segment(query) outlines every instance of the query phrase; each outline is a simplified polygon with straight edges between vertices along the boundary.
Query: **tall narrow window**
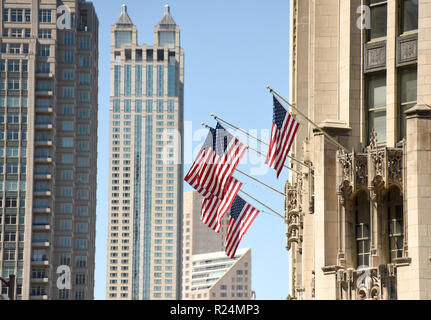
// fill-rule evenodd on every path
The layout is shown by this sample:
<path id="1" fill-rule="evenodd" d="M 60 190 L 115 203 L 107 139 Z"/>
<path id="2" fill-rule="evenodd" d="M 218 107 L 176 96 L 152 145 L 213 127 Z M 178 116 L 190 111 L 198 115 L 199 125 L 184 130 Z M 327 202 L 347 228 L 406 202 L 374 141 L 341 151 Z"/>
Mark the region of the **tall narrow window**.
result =
<path id="1" fill-rule="evenodd" d="M 169 52 L 168 71 L 168 96 L 170 97 L 174 97 L 175 95 L 176 87 L 175 89 L 176 79 L 176 64 L 175 53 L 173 52 Z"/>
<path id="2" fill-rule="evenodd" d="M 401 11 L 400 24 L 400 29 L 401 33 L 405 33 L 413 30 L 417 30 L 418 28 L 418 0 L 400 0 Z"/>
<path id="3" fill-rule="evenodd" d="M 131 65 L 125 65 L 124 70 L 125 73 L 124 78 L 125 76 L 124 85 L 124 95 L 128 97 L 132 96 L 131 95 L 131 91 L 132 73 L 132 69 Z"/>
<path id="4" fill-rule="evenodd" d="M 371 18 L 371 27 L 368 31 L 368 42 L 375 39 L 382 38 L 386 37 L 387 33 L 387 1 L 383 0 L 369 0 L 368 5 L 369 3 Z"/>
<path id="5" fill-rule="evenodd" d="M 368 119 L 368 129 L 369 137 L 371 137 L 371 133 L 374 129 L 377 133 L 377 139 L 380 144 L 386 142 L 386 73 L 380 73 L 373 75 L 369 76 L 367 80 L 367 97 Z"/>
<path id="6" fill-rule="evenodd" d="M 355 235 L 356 239 L 356 260 L 357 268 L 365 268 L 369 267 L 370 263 L 370 213 L 369 202 L 367 198 L 367 195 L 364 191 L 358 194 L 355 200 L 355 207 L 356 231 Z"/>
<path id="7" fill-rule="evenodd" d="M 411 68 L 401 69 L 399 71 L 399 90 L 400 94 L 399 117 L 399 136 L 400 140 L 406 137 L 406 118 L 405 111 L 416 105 L 417 101 L 417 66 Z"/>
<path id="8" fill-rule="evenodd" d="M 157 68 L 157 96 L 159 97 L 163 97 L 164 95 L 164 68 L 162 65 L 158 65 Z"/>
<path id="9" fill-rule="evenodd" d="M 135 96 L 140 97 L 142 96 L 142 65 L 136 65 L 135 70 Z"/>
<path id="10" fill-rule="evenodd" d="M 387 201 L 388 217 L 389 241 L 390 261 L 394 262 L 395 259 L 403 257 L 404 228 L 403 205 L 403 200 L 401 196 L 399 188 L 393 188 L 388 192 Z"/>
<path id="11" fill-rule="evenodd" d="M 153 67 L 152 65 L 148 65 L 147 67 L 146 74 L 146 93 L 147 97 L 151 97 L 153 94 Z"/>
<path id="12" fill-rule="evenodd" d="M 115 66 L 114 71 L 114 93 L 115 97 L 119 97 L 120 96 L 120 92 L 121 74 L 121 66 Z"/>

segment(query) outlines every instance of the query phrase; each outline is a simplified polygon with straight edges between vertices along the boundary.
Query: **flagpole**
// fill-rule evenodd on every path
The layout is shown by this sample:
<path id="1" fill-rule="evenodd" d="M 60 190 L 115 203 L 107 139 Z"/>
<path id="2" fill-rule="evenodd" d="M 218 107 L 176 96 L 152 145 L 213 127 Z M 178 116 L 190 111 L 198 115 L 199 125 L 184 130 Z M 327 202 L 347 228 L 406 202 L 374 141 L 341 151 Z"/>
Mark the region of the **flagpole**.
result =
<path id="1" fill-rule="evenodd" d="M 236 169 L 236 171 L 245 176 L 259 183 L 276 192 L 284 196 L 286 194 L 272 187 L 257 179 L 251 176 L 240 170 Z"/>
<path id="2" fill-rule="evenodd" d="M 266 155 L 265 155 L 261 152 L 247 145 L 248 148 L 253 151 L 264 157 L 266 157 Z M 302 173 L 289 167 L 285 165 L 282 165 L 286 168 L 300 175 L 302 175 Z M 202 126 L 207 127 L 205 128 L 211 129 L 211 127 L 204 123 L 202 123 Z M 236 136 L 232 134 L 232 136 L 236 137 L 237 138 Z"/>
<path id="3" fill-rule="evenodd" d="M 293 105 L 287 101 L 269 86 L 267 86 L 267 88 L 272 94 L 277 96 L 287 104 L 294 109 L 303 117 L 309 122 L 323 134 L 333 143 L 343 150 L 347 153 L 350 153 L 350 151 L 339 143 L 319 126 L 310 119 L 297 108 Z M 286 110 L 286 111 L 290 112 L 289 111 L 283 106 Z"/>
<path id="4" fill-rule="evenodd" d="M 250 198 L 258 203 L 271 211 L 276 214 L 284 220 L 285 220 L 285 217 L 281 214 L 269 207 L 263 203 L 256 199 L 252 196 L 245 192 L 241 190 L 238 191 Z"/>
<path id="5" fill-rule="evenodd" d="M 255 137 L 244 130 L 236 126 L 217 116 L 213 114 L 209 115 L 212 116 L 214 119 L 219 120 L 233 128 L 237 130 L 242 132 L 248 136 L 260 142 L 269 147 L 269 144 L 256 137 Z M 290 159 L 308 168 L 308 169 L 312 169 L 310 166 L 299 160 L 289 155 L 286 156 L 290 158 Z"/>

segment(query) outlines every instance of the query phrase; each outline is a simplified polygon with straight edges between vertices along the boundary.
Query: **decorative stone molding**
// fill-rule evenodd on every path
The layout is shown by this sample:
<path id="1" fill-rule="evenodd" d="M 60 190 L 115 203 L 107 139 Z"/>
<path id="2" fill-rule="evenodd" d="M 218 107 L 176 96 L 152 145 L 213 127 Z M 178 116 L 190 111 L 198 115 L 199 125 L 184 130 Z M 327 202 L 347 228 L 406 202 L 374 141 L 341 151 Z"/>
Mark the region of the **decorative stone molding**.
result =
<path id="1" fill-rule="evenodd" d="M 386 40 L 382 41 L 369 43 L 364 44 L 364 73 L 374 72 L 386 69 Z"/>
<path id="2" fill-rule="evenodd" d="M 377 268 L 356 270 L 351 268 L 349 269 L 341 269 L 336 272 L 337 292 L 337 299 L 342 300 L 391 300 L 396 299 L 396 284 L 397 280 L 396 267 L 392 264 L 387 265 L 381 265 Z"/>
<path id="3" fill-rule="evenodd" d="M 302 212 L 302 208 L 301 204 L 302 200 L 302 176 L 297 175 L 297 182 L 293 185 L 289 182 L 286 183 L 286 209 L 287 239 L 287 250 L 291 250 L 292 246 L 292 243 L 296 243 L 298 246 L 298 250 L 301 255 L 302 253 L 302 231 L 303 227 Z"/>
<path id="4" fill-rule="evenodd" d="M 396 63 L 397 67 L 413 64 L 417 63 L 418 51 L 418 33 L 401 36 L 397 38 L 396 47 Z"/>

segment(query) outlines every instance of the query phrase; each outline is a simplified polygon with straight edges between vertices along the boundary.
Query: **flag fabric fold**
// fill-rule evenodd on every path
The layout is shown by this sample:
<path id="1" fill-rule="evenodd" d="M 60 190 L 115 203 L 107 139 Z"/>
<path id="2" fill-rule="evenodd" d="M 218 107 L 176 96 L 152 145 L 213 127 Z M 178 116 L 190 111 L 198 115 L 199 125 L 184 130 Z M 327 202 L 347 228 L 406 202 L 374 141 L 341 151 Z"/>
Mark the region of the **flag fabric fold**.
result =
<path id="1" fill-rule="evenodd" d="M 234 258 L 238 247 L 244 235 L 248 230 L 253 222 L 260 212 L 241 198 L 242 197 L 237 196 L 234 201 L 231 208 L 230 216 L 226 238 L 226 244 L 225 251 L 228 257 L 232 259 Z"/>
<path id="2" fill-rule="evenodd" d="M 270 144 L 266 160 L 266 163 L 277 172 L 277 179 L 281 173 L 287 157 L 289 153 L 295 137 L 298 131 L 300 125 L 298 121 L 290 114 L 286 110 L 274 96 L 273 120 Z"/>
<path id="3" fill-rule="evenodd" d="M 235 170 L 248 148 L 232 135 L 218 122 L 216 129 L 211 128 L 207 138 L 195 161 L 184 179 L 204 197 L 212 195 L 222 200 L 227 190 L 227 184 L 230 180 Z"/>
<path id="4" fill-rule="evenodd" d="M 201 211 L 201 216 L 203 223 L 216 232 L 219 233 L 221 229 L 221 221 L 224 216 L 230 209 L 239 191 L 243 184 L 239 181 L 233 177 L 232 177 L 228 183 L 227 187 L 227 191 L 222 200 L 214 196 L 207 197 L 203 201 Z"/>

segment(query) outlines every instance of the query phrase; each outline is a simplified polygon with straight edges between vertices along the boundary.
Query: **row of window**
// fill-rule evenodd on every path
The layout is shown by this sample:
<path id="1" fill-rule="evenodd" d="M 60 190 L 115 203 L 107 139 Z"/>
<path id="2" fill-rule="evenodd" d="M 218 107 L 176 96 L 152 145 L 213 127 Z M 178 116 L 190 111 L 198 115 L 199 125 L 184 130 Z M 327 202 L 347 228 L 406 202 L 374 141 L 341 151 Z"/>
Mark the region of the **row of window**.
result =
<path id="1" fill-rule="evenodd" d="M 387 226 L 388 241 L 388 245 L 387 249 L 389 254 L 389 258 L 390 262 L 395 262 L 395 259 L 403 257 L 404 243 L 404 226 L 403 205 L 403 201 L 399 191 L 397 188 L 392 188 L 388 193 L 386 200 L 386 210 L 385 214 L 387 221 L 382 224 Z M 355 219 L 355 229 L 354 231 L 356 243 L 356 268 L 367 268 L 370 266 L 371 246 L 370 217 L 370 210 L 369 201 L 365 192 L 361 192 L 355 199 L 354 213 Z"/>
<path id="2" fill-rule="evenodd" d="M 367 33 L 368 41 L 383 38 L 387 36 L 388 0 L 369 0 L 368 5 L 370 9 L 370 27 Z M 418 0 L 398 0 L 399 10 L 399 34 L 406 33 L 418 29 Z"/>
<path id="3" fill-rule="evenodd" d="M 377 132 L 377 139 L 380 144 L 386 142 L 386 72 L 381 72 L 368 76 L 367 77 L 367 97 L 366 97 L 368 113 L 368 126 L 369 138 L 373 129 Z M 406 120 L 405 111 L 415 105 L 417 101 L 417 67 L 402 68 L 398 70 L 398 85 L 399 89 L 398 104 L 398 139 L 401 140 L 406 137 Z"/>
<path id="4" fill-rule="evenodd" d="M 132 96 L 132 65 L 124 65 L 124 82 L 123 93 L 127 98 Z M 135 96 L 139 97 L 143 95 L 143 66 L 137 65 L 135 68 Z M 159 64 L 156 68 L 157 77 L 156 90 L 157 90 L 156 95 L 159 97 L 163 97 L 165 93 L 164 78 L 164 66 Z M 175 65 L 168 67 L 167 71 L 168 75 L 168 87 L 167 94 L 170 98 L 175 96 L 176 72 Z M 145 74 L 146 76 L 146 96 L 149 97 L 153 96 L 154 66 L 147 66 Z M 121 74 L 122 68 L 119 64 L 114 67 L 114 96 L 119 97 L 121 93 L 121 87 L 122 79 Z"/>
<path id="5" fill-rule="evenodd" d="M 6 80 L 4 77 L 0 77 L 0 90 L 27 90 L 28 88 L 28 82 L 27 78 L 11 78 L 11 77 L 7 79 L 7 87 L 6 84 Z"/>
<path id="6" fill-rule="evenodd" d="M 142 113 L 142 103 L 145 102 L 146 106 L 145 110 L 148 114 L 153 112 L 153 104 L 156 104 L 156 113 L 163 113 L 166 111 L 169 113 L 175 113 L 175 101 L 171 100 L 167 101 L 167 105 L 165 110 L 165 101 L 161 100 L 155 100 L 157 101 L 149 100 L 145 101 L 139 100 L 134 100 L 134 109 L 136 113 Z M 127 99 L 123 101 L 123 108 L 121 108 L 121 101 L 116 98 L 113 102 L 113 112 L 116 113 L 124 112 L 125 113 L 132 113 L 132 100 Z"/>
<path id="7" fill-rule="evenodd" d="M 3 11 L 3 21 L 6 22 L 31 22 L 31 10 L 29 9 L 14 9 L 4 8 Z M 40 15 L 42 13 L 41 11 L 45 11 L 40 9 Z"/>
<path id="8" fill-rule="evenodd" d="M 28 72 L 28 60 L 7 59 L 7 71 L 10 72 Z M 0 59 L 0 71 L 6 71 L 6 60 L 4 59 Z"/>

